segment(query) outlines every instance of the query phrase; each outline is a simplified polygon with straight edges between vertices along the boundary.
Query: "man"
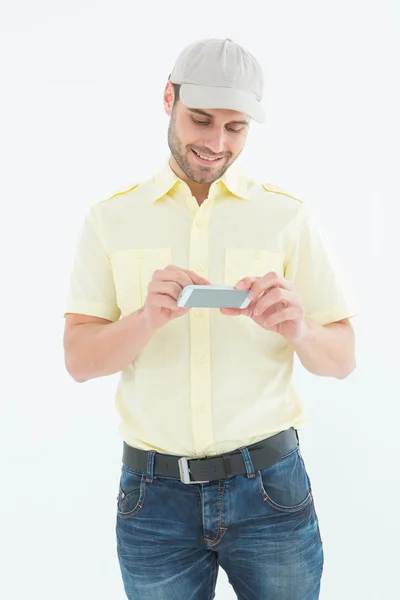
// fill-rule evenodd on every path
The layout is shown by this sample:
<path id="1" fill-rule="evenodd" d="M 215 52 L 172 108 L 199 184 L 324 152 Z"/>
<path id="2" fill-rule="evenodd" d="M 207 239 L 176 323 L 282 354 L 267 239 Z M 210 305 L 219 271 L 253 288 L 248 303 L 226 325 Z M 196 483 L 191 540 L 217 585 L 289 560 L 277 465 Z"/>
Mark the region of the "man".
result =
<path id="1" fill-rule="evenodd" d="M 273 186 L 257 184 L 241 172 L 236 161 L 245 146 L 251 119 L 262 122 L 263 75 L 255 57 L 231 40 L 211 40 L 195 43 L 182 51 L 164 89 L 164 107 L 170 119 L 168 138 L 171 155 L 167 164 L 155 177 L 95 204 L 86 216 L 77 247 L 67 305 L 64 344 L 66 369 L 77 382 L 121 372 L 115 403 L 120 415 L 123 457 L 116 516 L 117 550 L 126 596 L 136 600 L 204 600 L 214 598 L 219 565 L 225 570 L 240 600 L 317 600 L 323 567 L 323 550 L 310 482 L 300 450 L 297 429 L 305 420 L 305 412 L 291 382 L 295 352 L 308 372 L 343 379 L 355 369 L 354 333 L 348 319 L 357 314 L 341 284 L 333 257 L 304 203 Z M 246 310 L 178 308 L 177 298 L 185 285 L 210 283 L 250 290 L 252 301 Z"/>

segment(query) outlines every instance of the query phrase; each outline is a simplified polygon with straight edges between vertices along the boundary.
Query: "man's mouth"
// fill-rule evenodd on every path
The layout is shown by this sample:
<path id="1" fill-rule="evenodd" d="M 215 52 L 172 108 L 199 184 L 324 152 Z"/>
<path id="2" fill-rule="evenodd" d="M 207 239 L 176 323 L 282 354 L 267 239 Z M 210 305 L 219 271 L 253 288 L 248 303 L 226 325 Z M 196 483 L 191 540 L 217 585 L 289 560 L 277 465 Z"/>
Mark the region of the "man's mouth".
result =
<path id="1" fill-rule="evenodd" d="M 193 154 L 196 156 L 197 160 L 203 164 L 214 165 L 220 162 L 224 157 L 212 157 L 202 154 L 198 153 L 192 149 Z"/>

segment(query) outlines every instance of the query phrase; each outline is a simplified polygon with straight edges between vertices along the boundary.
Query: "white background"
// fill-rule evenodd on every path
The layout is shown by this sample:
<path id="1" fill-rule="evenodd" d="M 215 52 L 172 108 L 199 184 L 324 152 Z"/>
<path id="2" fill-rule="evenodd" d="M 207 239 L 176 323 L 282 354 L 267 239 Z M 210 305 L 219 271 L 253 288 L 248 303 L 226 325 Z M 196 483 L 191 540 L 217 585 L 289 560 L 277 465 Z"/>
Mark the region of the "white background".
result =
<path id="1" fill-rule="evenodd" d="M 233 3 L 63 0 L 2 3 L 0 17 L 1 92 L 0 96 L 2 245 L 2 389 L 0 446 L 1 460 L 1 563 L 0 597 L 10 600 L 29 598 L 44 600 L 124 600 L 116 552 L 115 509 L 122 451 L 113 399 L 119 375 L 78 384 L 66 373 L 62 346 L 64 305 L 78 230 L 89 207 L 124 186 L 154 175 L 169 155 L 166 138 L 168 119 L 163 110 L 162 93 L 178 52 L 193 41 L 207 37 L 230 37 L 247 48 L 260 60 L 266 75 L 265 103 L 267 123 L 253 124 L 241 164 L 253 177 L 280 185 L 309 203 L 331 240 L 361 307 L 361 314 L 352 321 L 357 336 L 357 369 L 346 381 L 312 376 L 296 362 L 295 381 L 310 417 L 300 436 L 303 453 L 312 482 L 326 555 L 321 600 L 393 599 L 398 597 L 399 405 L 400 401 L 398 280 L 399 252 L 399 106 L 400 5 L 396 0 L 268 1 Z M 227 600 L 236 598 L 224 571 L 219 572 L 216 599 Z"/>

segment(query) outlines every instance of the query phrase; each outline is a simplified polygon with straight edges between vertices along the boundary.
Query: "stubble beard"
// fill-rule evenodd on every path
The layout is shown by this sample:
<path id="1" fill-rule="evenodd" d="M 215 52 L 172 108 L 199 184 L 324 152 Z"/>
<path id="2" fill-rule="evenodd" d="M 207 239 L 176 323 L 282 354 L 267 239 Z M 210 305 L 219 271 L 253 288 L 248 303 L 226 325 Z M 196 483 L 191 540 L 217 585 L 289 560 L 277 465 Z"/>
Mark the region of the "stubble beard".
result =
<path id="1" fill-rule="evenodd" d="M 220 169 L 215 170 L 211 170 L 206 166 L 199 165 L 198 167 L 194 167 L 189 160 L 188 153 L 192 153 L 192 149 L 188 148 L 186 151 L 176 131 L 176 119 L 173 110 L 170 120 L 168 131 L 168 144 L 172 155 L 183 172 L 192 182 L 199 184 L 210 184 L 219 179 L 237 158 L 240 153 L 230 160 L 223 164 Z"/>

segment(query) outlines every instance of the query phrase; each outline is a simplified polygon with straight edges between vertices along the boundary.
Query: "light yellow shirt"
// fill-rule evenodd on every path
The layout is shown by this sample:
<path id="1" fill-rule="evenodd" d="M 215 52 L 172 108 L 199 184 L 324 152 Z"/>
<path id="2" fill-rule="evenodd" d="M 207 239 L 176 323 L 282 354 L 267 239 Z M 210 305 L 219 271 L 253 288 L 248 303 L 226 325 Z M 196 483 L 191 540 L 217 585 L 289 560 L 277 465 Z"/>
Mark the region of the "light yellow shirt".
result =
<path id="1" fill-rule="evenodd" d="M 272 270 L 294 283 L 308 318 L 322 325 L 358 315 L 353 299 L 349 299 L 331 250 L 305 203 L 268 184 L 260 185 L 243 174 L 236 162 L 212 185 L 206 201 L 199 207 L 187 184 L 178 178 L 168 164 L 155 177 L 93 205 L 86 215 L 78 239 L 65 313 L 81 313 L 115 321 L 143 306 L 153 271 L 174 264 L 195 271 L 217 285 L 234 285 L 244 276 L 262 276 Z M 184 316 L 170 322 L 156 333 L 134 361 L 121 371 L 115 399 L 116 408 L 121 418 L 119 433 L 126 443 L 142 449 L 189 457 L 214 455 L 257 442 L 292 426 L 298 428 L 306 421 L 306 412 L 292 382 L 294 355 L 293 347 L 280 335 L 263 329 L 246 316 L 225 316 L 217 309 L 193 309 Z"/>

